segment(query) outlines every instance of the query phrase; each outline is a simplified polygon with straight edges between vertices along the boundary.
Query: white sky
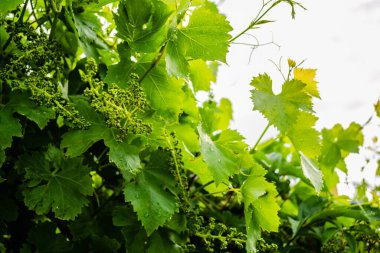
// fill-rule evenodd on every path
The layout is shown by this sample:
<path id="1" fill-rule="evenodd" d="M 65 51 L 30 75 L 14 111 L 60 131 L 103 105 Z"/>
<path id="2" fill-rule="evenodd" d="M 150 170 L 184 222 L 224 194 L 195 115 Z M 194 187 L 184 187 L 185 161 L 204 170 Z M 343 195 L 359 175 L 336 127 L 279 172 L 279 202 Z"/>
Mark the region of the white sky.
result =
<path id="1" fill-rule="evenodd" d="M 315 110 L 319 119 L 317 123 L 318 130 L 324 127 L 329 128 L 340 122 L 345 128 L 353 121 L 363 124 L 371 115 L 373 111 L 373 105 L 380 95 L 380 0 L 299 0 L 308 10 L 298 9 L 295 20 L 291 19 L 289 6 L 283 3 L 272 11 L 265 19 L 278 20 L 276 22 L 264 25 L 259 29 L 250 32 L 261 44 L 273 41 L 278 45 L 273 44 L 260 47 L 254 50 L 250 60 L 251 47 L 242 45 L 234 45 L 230 48 L 227 60 L 228 65 L 224 65 L 220 67 L 217 85 L 214 90 L 216 98 L 227 97 L 231 100 L 234 108 L 234 126 L 245 136 L 248 143 L 253 145 L 266 125 L 266 120 L 257 112 L 252 112 L 252 104 L 250 100 L 250 80 L 259 73 L 268 72 L 279 89 L 283 79 L 271 60 L 278 63 L 282 56 L 282 68 L 287 72 L 287 58 L 291 58 L 298 62 L 307 60 L 302 66 L 306 68 L 317 68 L 317 78 L 322 100 L 315 100 Z M 233 27 L 235 34 L 244 29 L 255 16 L 262 3 L 258 0 L 225 0 L 219 1 L 221 12 L 225 14 Z M 371 164 L 364 172 L 359 172 L 364 163 L 363 155 L 352 155 L 346 160 L 349 166 L 349 174 L 347 180 L 351 182 L 360 182 L 364 176 L 373 186 L 375 183 L 375 164 Z M 375 134 L 380 135 L 379 120 L 366 130 L 367 138 L 372 138 Z M 354 189 L 342 183 L 337 189 L 342 193 L 351 195 Z M 236 41 L 254 44 L 258 43 L 254 38 L 246 36 Z M 271 137 L 276 133 L 273 128 L 266 136 Z"/>

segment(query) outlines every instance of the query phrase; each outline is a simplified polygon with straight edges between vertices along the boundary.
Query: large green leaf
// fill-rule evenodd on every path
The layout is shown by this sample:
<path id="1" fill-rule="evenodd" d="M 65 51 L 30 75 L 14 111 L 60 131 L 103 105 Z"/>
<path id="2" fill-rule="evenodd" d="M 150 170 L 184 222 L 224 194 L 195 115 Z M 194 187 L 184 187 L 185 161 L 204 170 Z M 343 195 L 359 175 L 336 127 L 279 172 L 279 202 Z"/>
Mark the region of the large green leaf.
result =
<path id="1" fill-rule="evenodd" d="M 228 41 L 231 37 L 229 33 L 232 29 L 229 23 L 224 16 L 215 10 L 202 6 L 194 10 L 190 17 L 189 23 L 187 26 L 177 30 L 177 42 L 184 55 L 193 59 L 218 60 L 225 62 L 229 44 Z"/>
<path id="2" fill-rule="evenodd" d="M 0 6 L 0 18 L 1 18 L 7 14 L 8 12 L 13 10 L 17 8 L 17 6 L 24 2 L 22 1 L 24 0 L 2 0 Z"/>
<path id="3" fill-rule="evenodd" d="M 168 29 L 165 25 L 171 14 L 169 7 L 161 1 L 153 0 L 155 1 L 147 0 L 122 0 L 119 5 L 118 11 L 114 18 L 117 26 L 118 36 L 126 41 L 131 48 L 137 51 L 144 52 L 156 52 L 163 43 L 166 38 L 166 34 L 165 29 Z"/>
<path id="4" fill-rule="evenodd" d="M 155 153 L 151 154 L 150 160 L 148 166 L 136 177 L 134 181 L 127 183 L 124 190 L 126 200 L 131 202 L 134 210 L 137 214 L 140 221 L 149 235 L 159 227 L 165 224 L 174 214 L 178 208 L 176 197 L 173 193 L 173 190 L 175 186 L 175 181 L 168 172 L 167 166 L 167 153 L 158 151 Z"/>
<path id="5" fill-rule="evenodd" d="M 91 195 L 93 191 L 91 178 L 89 174 L 90 171 L 88 167 L 83 165 L 81 158 L 76 158 L 64 159 L 60 151 L 50 147 L 47 153 L 35 153 L 22 155 L 18 163 L 18 167 L 26 172 L 25 176 L 27 187 L 24 191 L 25 203 L 28 208 L 36 211 L 37 214 L 45 214 L 52 210 L 57 218 L 68 220 L 74 219 L 81 211 L 81 210 L 88 202 L 87 196 Z"/>

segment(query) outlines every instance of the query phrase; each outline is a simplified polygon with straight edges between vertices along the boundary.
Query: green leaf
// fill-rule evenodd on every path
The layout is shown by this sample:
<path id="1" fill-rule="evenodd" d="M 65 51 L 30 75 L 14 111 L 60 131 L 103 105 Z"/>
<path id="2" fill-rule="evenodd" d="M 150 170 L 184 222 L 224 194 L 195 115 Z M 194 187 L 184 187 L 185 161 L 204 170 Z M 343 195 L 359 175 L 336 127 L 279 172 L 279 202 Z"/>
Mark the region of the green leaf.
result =
<path id="1" fill-rule="evenodd" d="M 269 232 L 277 232 L 280 220 L 277 214 L 280 208 L 276 201 L 277 192 L 274 184 L 267 182 L 264 176 L 266 172 L 260 165 L 256 164 L 253 168 L 251 174 L 244 182 L 241 187 L 241 191 L 243 196 L 245 217 L 247 233 L 247 244 L 246 246 L 247 252 L 256 252 L 256 248 L 255 244 L 260 237 L 260 228 Z"/>
<path id="2" fill-rule="evenodd" d="M 39 127 L 41 129 L 45 128 L 50 119 L 53 119 L 55 116 L 55 112 L 50 108 L 44 106 L 40 106 L 32 102 L 26 94 L 12 93 L 10 100 L 6 107 L 10 107 L 13 111 L 25 116 L 29 119 L 35 122 Z"/>
<path id="3" fill-rule="evenodd" d="M 84 53 L 87 57 L 91 57 L 98 60 L 101 59 L 103 62 L 112 57 L 111 55 L 104 57 L 101 56 L 106 52 L 110 52 L 111 50 L 109 46 L 105 42 L 102 38 L 102 34 L 98 32 L 102 32 L 102 25 L 97 16 L 94 13 L 86 12 L 75 15 L 75 26 L 78 32 L 78 41 Z"/>
<path id="4" fill-rule="evenodd" d="M 13 113 L 11 109 L 12 108 L 4 107 L 0 107 L 0 148 L 3 149 L 10 147 L 11 147 L 12 143 L 12 137 L 22 137 L 21 125 L 19 122 L 19 120 L 13 117 Z"/>
<path id="5" fill-rule="evenodd" d="M 176 44 L 171 41 L 169 41 L 166 47 L 166 58 L 165 56 L 166 64 L 166 68 L 169 75 L 170 76 L 182 77 L 186 77 L 188 75 L 189 71 L 189 65 L 187 61 L 180 51 L 180 49 Z"/>
<path id="6" fill-rule="evenodd" d="M 109 67 L 105 81 L 108 83 L 117 83 L 121 88 L 126 88 L 127 83 L 130 79 L 130 73 L 137 73 L 140 77 L 145 76 L 145 77 L 141 84 L 145 92 L 150 105 L 153 109 L 158 111 L 160 115 L 175 117 L 181 112 L 182 102 L 184 94 L 182 90 L 183 81 L 171 78 L 167 75 L 165 63 L 163 60 L 146 75 L 151 66 L 154 57 L 151 55 L 147 55 L 141 58 L 136 62 L 131 62 L 131 51 L 127 48 L 125 44 L 120 44 L 118 48 L 121 59 L 119 63 Z"/>
<path id="7" fill-rule="evenodd" d="M 2 0 L 0 6 L 0 18 L 4 17 L 8 12 L 16 9 L 19 4 L 23 3 L 23 0 Z"/>
<path id="8" fill-rule="evenodd" d="M 158 231 L 152 235 L 151 239 L 151 243 L 147 251 L 149 253 L 156 253 L 160 252 L 171 253 L 177 253 L 182 252 L 172 241 L 169 234 Z"/>
<path id="9" fill-rule="evenodd" d="M 203 107 L 199 109 L 200 114 L 202 118 L 202 124 L 203 128 L 208 134 L 212 134 L 215 131 L 222 130 L 226 130 L 229 126 L 231 119 L 232 121 L 233 112 L 231 102 L 225 98 L 220 99 L 220 105 L 218 106 L 216 102 L 212 101 L 207 101 L 203 103 Z"/>
<path id="10" fill-rule="evenodd" d="M 135 180 L 126 184 L 124 191 L 124 193 L 126 200 L 131 202 L 134 210 L 137 214 L 148 235 L 152 234 L 158 227 L 164 225 L 174 214 L 177 211 L 178 207 L 176 200 L 176 196 L 172 193 L 175 186 L 175 181 L 169 173 L 168 175 L 167 164 L 167 154 L 157 151 L 151 155 L 148 166 L 137 176 Z"/>
<path id="11" fill-rule="evenodd" d="M 2 166 L 6 159 L 5 150 L 4 150 L 0 148 L 0 167 Z M 6 180 L 4 179 L 0 179 L 0 183 Z"/>
<path id="12" fill-rule="evenodd" d="M 257 76 L 252 80 L 251 84 L 255 89 L 251 91 L 252 95 L 251 98 L 253 102 L 254 106 L 253 110 L 258 110 L 267 118 L 270 124 L 272 124 L 280 130 L 280 132 L 284 134 L 294 126 L 301 111 L 312 111 L 312 105 L 311 96 L 306 93 L 305 86 L 301 81 L 295 80 L 286 81 L 283 85 L 281 93 L 276 95 L 272 92 L 272 81 L 267 74 Z"/>
<path id="13" fill-rule="evenodd" d="M 340 124 L 336 124 L 333 128 L 329 129 L 322 129 L 322 143 L 321 154 L 319 158 L 319 162 L 327 169 L 333 169 L 337 167 L 344 170 L 345 166 L 344 158 L 348 156 L 349 153 L 359 153 L 359 148 L 363 143 L 363 139 L 362 128 L 359 124 L 355 123 L 351 123 L 349 127 L 345 130 Z M 343 166 L 338 166 L 341 162 Z"/>
<path id="14" fill-rule="evenodd" d="M 238 172 L 241 167 L 249 166 L 251 161 L 247 152 L 247 146 L 242 141 L 243 137 L 235 131 L 231 130 L 227 130 L 221 133 L 216 140 L 212 140 L 208 134 L 200 127 L 198 127 L 199 138 L 200 140 L 201 151 L 203 158 L 212 174 L 217 186 L 222 182 L 227 182 L 230 176 Z"/>
<path id="15" fill-rule="evenodd" d="M 90 147 L 98 141 L 104 138 L 104 135 L 110 130 L 104 126 L 100 125 L 93 125 L 87 130 L 73 130 L 66 133 L 62 135 L 62 139 L 60 147 L 66 149 L 66 155 L 73 157 L 79 156 L 89 149 Z"/>
<path id="16" fill-rule="evenodd" d="M 231 37 L 229 33 L 232 29 L 229 23 L 223 15 L 215 11 L 205 7 L 200 7 L 195 9 L 190 17 L 189 24 L 184 28 L 177 30 L 177 42 L 184 55 L 193 59 L 213 60 L 217 60 L 225 62 L 229 43 L 228 41 Z"/>
<path id="17" fill-rule="evenodd" d="M 322 190 L 323 186 L 323 175 L 321 171 L 318 168 L 313 161 L 300 152 L 301 164 L 302 169 L 304 174 L 306 178 L 308 178 L 314 187 L 317 193 L 318 193 Z"/>
<path id="18" fill-rule="evenodd" d="M 313 158 L 317 157 L 320 153 L 321 146 L 320 145 L 319 132 L 314 129 L 315 123 L 318 118 L 315 116 L 307 112 L 301 111 L 294 126 L 289 130 L 287 134 L 297 151 L 301 152 L 307 156 Z"/>
<path id="19" fill-rule="evenodd" d="M 141 0 L 122 0 L 119 5 L 118 12 L 114 16 L 115 22 L 118 30 L 117 36 L 126 41 L 133 50 L 144 52 L 156 52 L 162 45 L 166 37 L 166 33 L 165 29 L 167 29 L 166 22 L 172 13 L 167 5 L 161 1 Z"/>
<path id="20" fill-rule="evenodd" d="M 199 59 L 197 60 L 190 61 L 190 78 L 195 92 L 199 91 L 200 90 L 209 91 L 211 82 L 216 82 L 216 79 L 211 69 L 206 63 L 205 61 Z"/>
<path id="21" fill-rule="evenodd" d="M 61 157 L 49 157 L 48 152 L 46 154 L 40 153 L 26 154 L 21 157 L 18 162 L 18 168 L 26 170 L 25 178 L 27 183 L 27 187 L 24 191 L 25 203 L 28 208 L 36 211 L 37 214 L 45 214 L 52 210 L 57 218 L 68 220 L 74 219 L 81 211 L 81 210 L 88 202 L 87 196 L 91 195 L 93 191 L 91 178 L 89 175 L 90 169 L 82 164 L 82 160 L 79 158 L 64 159 L 61 153 Z M 51 146 L 49 151 L 55 151 Z"/>
<path id="22" fill-rule="evenodd" d="M 136 174 L 141 168 L 141 163 L 139 155 L 140 149 L 133 145 L 129 144 L 125 142 L 119 142 L 114 139 L 106 138 L 104 144 L 110 148 L 109 153 L 109 160 L 114 163 L 121 170 L 122 174 L 129 173 Z"/>

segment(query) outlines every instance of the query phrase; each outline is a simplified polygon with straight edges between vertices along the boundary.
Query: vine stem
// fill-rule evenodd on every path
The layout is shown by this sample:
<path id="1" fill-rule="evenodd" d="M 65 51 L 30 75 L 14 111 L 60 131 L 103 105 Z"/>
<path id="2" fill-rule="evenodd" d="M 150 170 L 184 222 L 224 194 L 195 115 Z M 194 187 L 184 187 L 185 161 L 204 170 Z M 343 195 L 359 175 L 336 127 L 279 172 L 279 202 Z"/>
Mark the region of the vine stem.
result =
<path id="1" fill-rule="evenodd" d="M 279 0 L 275 2 L 272 5 L 260 15 L 261 12 L 264 8 L 269 2 L 264 4 L 263 5 L 259 12 L 258 17 L 257 17 L 251 22 L 247 28 L 246 28 L 241 32 L 231 39 L 230 40 L 229 42 L 231 43 L 243 35 L 248 31 L 254 27 L 270 10 L 283 1 L 284 0 Z"/>
<path id="2" fill-rule="evenodd" d="M 263 131 L 253 147 L 250 152 L 251 154 L 254 153 L 255 150 L 257 146 L 258 146 L 262 139 L 265 134 L 268 130 L 271 125 L 269 122 Z"/>
<path id="3" fill-rule="evenodd" d="M 160 48 L 159 52 L 155 58 L 152 62 L 151 64 L 144 74 L 139 78 L 138 82 L 141 83 L 150 72 L 151 71 L 152 71 L 155 66 L 159 63 L 166 48 L 167 42 L 165 42 L 163 46 Z"/>

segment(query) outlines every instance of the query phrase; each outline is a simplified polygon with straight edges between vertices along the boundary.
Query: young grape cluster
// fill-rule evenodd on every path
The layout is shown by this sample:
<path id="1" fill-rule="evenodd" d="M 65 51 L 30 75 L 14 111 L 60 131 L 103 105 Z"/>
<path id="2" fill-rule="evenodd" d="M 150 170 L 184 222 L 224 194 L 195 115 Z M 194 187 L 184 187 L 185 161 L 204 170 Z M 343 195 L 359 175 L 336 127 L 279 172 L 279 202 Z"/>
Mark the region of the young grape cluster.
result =
<path id="1" fill-rule="evenodd" d="M 181 207 L 184 212 L 188 212 L 190 207 L 188 187 L 188 177 L 184 168 L 184 164 L 183 160 L 182 149 L 180 148 L 178 140 L 174 132 L 170 132 L 170 137 L 171 138 L 167 137 L 168 147 L 164 150 L 169 153 L 168 165 L 171 173 L 174 177 L 177 185 L 176 184 L 179 194 L 179 199 L 181 203 Z"/>
<path id="2" fill-rule="evenodd" d="M 131 78 L 126 89 L 121 88 L 114 84 L 109 85 L 106 87 L 105 83 L 100 80 L 96 77 L 98 69 L 94 59 L 88 59 L 85 68 L 86 72 L 81 71 L 80 73 L 83 81 L 89 84 L 89 87 L 84 90 L 84 95 L 90 98 L 92 107 L 106 118 L 108 126 L 115 128 L 119 131 L 118 137 L 119 141 L 125 139 L 128 134 L 149 134 L 152 130 L 151 125 L 145 122 L 137 116 L 145 111 L 148 106 L 145 94 L 142 88 L 138 82 L 138 76 L 135 74 L 131 74 Z"/>
<path id="3" fill-rule="evenodd" d="M 5 83 L 10 87 L 12 91 L 25 92 L 29 94 L 30 99 L 38 104 L 52 108 L 56 113 L 70 122 L 75 126 L 83 128 L 88 125 L 69 101 L 62 84 L 65 80 L 63 75 L 64 65 L 63 54 L 58 43 L 53 40 L 49 40 L 46 34 L 37 32 L 27 24 L 21 23 L 10 23 L 7 27 L 7 31 L 10 35 L 15 47 L 14 54 L 8 56 L 7 63 L 0 69 L 0 82 Z"/>
<path id="4" fill-rule="evenodd" d="M 189 217 L 189 223 L 188 227 L 192 228 L 191 229 L 190 234 L 191 241 L 186 246 L 185 252 L 230 252 L 229 249 L 234 249 L 239 251 L 243 249 L 246 242 L 246 235 L 235 228 L 230 228 L 221 222 L 217 222 L 214 218 L 210 218 L 206 221 L 203 216 L 194 214 L 193 217 Z"/>

